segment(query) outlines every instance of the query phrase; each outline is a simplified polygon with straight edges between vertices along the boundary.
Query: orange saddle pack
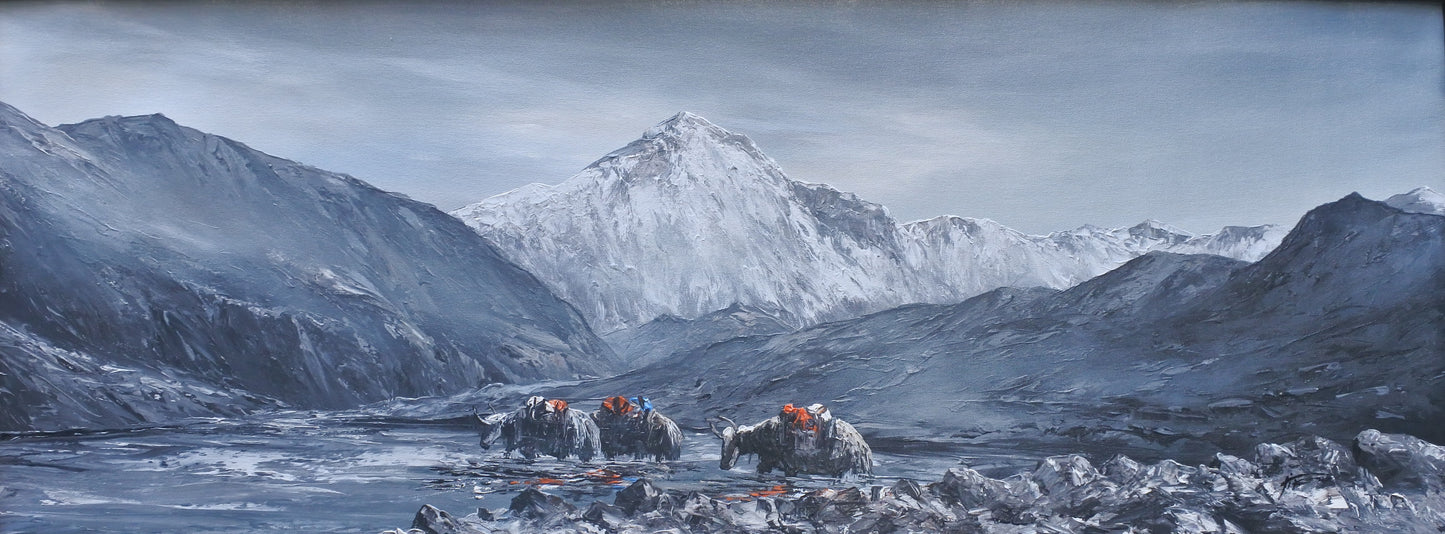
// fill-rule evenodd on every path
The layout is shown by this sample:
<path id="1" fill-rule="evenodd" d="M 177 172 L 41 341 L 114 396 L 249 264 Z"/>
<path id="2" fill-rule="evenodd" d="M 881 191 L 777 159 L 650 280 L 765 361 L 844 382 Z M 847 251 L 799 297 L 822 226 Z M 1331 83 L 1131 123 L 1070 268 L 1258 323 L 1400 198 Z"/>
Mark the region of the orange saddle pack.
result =
<path id="1" fill-rule="evenodd" d="M 790 420 L 792 425 L 796 428 L 808 431 L 814 431 L 817 427 L 817 423 L 811 414 L 807 412 L 806 408 L 800 407 L 796 407 L 791 403 L 784 406 L 782 410 L 782 414 L 786 420 Z"/>
<path id="2" fill-rule="evenodd" d="M 602 408 L 609 412 L 618 415 L 624 415 L 632 409 L 632 404 L 623 396 L 613 396 L 603 400 Z"/>

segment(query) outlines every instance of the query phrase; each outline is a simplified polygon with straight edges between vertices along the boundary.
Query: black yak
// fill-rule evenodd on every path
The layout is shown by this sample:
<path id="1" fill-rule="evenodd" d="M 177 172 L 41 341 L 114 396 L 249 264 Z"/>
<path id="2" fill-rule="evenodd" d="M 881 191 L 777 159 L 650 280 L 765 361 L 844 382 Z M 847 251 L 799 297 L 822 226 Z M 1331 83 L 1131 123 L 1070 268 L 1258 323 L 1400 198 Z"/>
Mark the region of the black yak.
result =
<path id="1" fill-rule="evenodd" d="M 678 426 L 670 419 L 655 411 L 647 397 L 635 397 L 630 401 L 621 395 L 604 399 L 601 408 L 590 415 L 601 432 L 601 448 L 604 455 L 609 459 L 627 455 L 637 458 L 651 457 L 657 461 L 676 460 L 680 455 L 683 436 Z"/>
<path id="2" fill-rule="evenodd" d="M 530 459 L 542 454 L 553 456 L 559 459 L 575 456 L 583 461 L 589 461 L 600 452 L 600 433 L 597 426 L 588 415 L 578 410 L 569 408 L 565 401 L 534 396 L 528 398 L 523 407 L 511 413 L 495 414 L 484 418 L 477 416 L 481 426 L 481 446 L 486 450 L 499 438 L 504 440 L 507 452 L 520 451 L 523 457 Z"/>
<path id="3" fill-rule="evenodd" d="M 775 469 L 781 470 L 786 476 L 795 476 L 801 473 L 818 474 L 840 477 L 848 473 L 870 475 L 872 466 L 871 449 L 854 427 L 844 421 L 834 418 L 820 403 L 804 408 L 798 408 L 788 403 L 779 414 L 755 425 L 738 426 L 725 418 L 731 425 L 721 432 L 713 431 L 723 440 L 720 468 L 725 470 L 733 468 L 741 454 L 756 454 L 758 458 L 757 473 L 767 473 Z"/>

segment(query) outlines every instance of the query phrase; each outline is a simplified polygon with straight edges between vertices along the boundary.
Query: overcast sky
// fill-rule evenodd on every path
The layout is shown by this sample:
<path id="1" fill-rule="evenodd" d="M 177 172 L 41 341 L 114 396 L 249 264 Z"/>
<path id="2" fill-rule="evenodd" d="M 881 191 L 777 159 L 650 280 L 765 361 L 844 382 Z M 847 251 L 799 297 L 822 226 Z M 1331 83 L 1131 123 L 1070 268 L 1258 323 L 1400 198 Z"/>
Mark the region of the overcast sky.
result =
<path id="1" fill-rule="evenodd" d="M 1041 233 L 1084 225 L 1121 226 L 1153 217 L 1202 234 L 1228 224 L 1293 223 L 1306 209 L 1356 191 L 1375 199 L 1425 184 L 1445 193 L 1445 43 L 1439 6 L 1428 4 L 1267 3 L 937 3 L 842 4 L 649 2 L 582 4 L 367 4 L 273 2 L 266 4 L 0 4 L 0 99 L 51 125 L 107 115 L 164 113 L 182 124 L 236 139 L 268 153 L 355 176 L 449 210 L 531 182 L 558 183 L 681 109 L 695 112 L 725 128 L 748 135 L 794 179 L 825 183 L 886 206 L 902 221 L 948 214 L 991 218 L 1023 231 Z"/>

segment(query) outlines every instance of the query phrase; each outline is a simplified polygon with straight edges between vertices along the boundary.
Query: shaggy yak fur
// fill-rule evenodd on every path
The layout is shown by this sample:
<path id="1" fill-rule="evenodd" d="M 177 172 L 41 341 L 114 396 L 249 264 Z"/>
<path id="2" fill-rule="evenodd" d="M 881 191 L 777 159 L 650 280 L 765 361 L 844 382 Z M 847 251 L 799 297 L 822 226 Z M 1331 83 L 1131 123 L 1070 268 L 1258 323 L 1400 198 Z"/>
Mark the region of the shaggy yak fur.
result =
<path id="1" fill-rule="evenodd" d="M 601 407 L 590 415 L 601 432 L 601 448 L 604 455 L 609 459 L 627 455 L 637 458 L 650 457 L 657 461 L 674 460 L 679 459 L 683 436 L 678 426 L 670 419 L 652 409 L 651 404 L 646 398 L 636 397 L 630 401 L 621 395 L 605 399 Z"/>
<path id="2" fill-rule="evenodd" d="M 832 417 L 824 406 L 815 404 L 806 408 L 797 408 L 788 403 L 779 415 L 754 425 L 737 426 L 733 424 L 717 434 L 723 439 L 720 469 L 732 469 L 741 454 L 756 454 L 758 458 L 757 473 L 767 473 L 775 469 L 781 470 L 786 476 L 795 476 L 800 473 L 819 474 L 840 477 L 848 473 L 870 475 L 872 466 L 871 449 L 854 427 L 844 421 Z"/>
<path id="3" fill-rule="evenodd" d="M 575 456 L 583 461 L 589 461 L 600 452 L 600 432 L 597 426 L 587 414 L 579 410 L 568 408 L 565 401 L 544 399 L 538 395 L 528 398 L 524 406 L 513 412 L 492 415 L 485 418 L 477 416 L 481 427 L 481 446 L 486 450 L 500 437 L 505 443 L 507 453 L 519 450 L 523 457 L 530 459 L 543 454 L 553 456 L 559 459 Z"/>

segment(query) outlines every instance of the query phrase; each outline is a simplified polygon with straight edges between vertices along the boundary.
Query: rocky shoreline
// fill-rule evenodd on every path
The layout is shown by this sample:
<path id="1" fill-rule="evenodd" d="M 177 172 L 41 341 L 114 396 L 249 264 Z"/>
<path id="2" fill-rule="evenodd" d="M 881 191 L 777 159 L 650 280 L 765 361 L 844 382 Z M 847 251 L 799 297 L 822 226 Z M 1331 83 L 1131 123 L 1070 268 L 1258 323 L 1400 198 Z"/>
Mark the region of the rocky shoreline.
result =
<path id="1" fill-rule="evenodd" d="M 1096 466 L 1080 454 L 1045 457 L 1033 471 L 995 480 L 966 467 L 948 469 L 938 482 L 922 485 L 904 478 L 891 486 L 852 486 L 814 490 L 803 494 L 761 495 L 744 499 L 708 496 L 696 491 L 668 490 L 643 477 L 618 493 L 611 504 L 597 501 L 581 509 L 560 497 L 530 487 L 512 499 L 510 507 L 458 516 L 426 504 L 416 515 L 410 530 L 395 529 L 389 533 L 460 534 L 503 532 L 895 532 L 1086 533 L 1097 532 L 1278 533 L 1315 532 L 1441 532 L 1445 524 L 1445 448 L 1408 435 L 1365 430 L 1348 446 L 1324 438 L 1308 437 L 1286 444 L 1258 444 L 1249 459 L 1218 453 L 1209 465 L 1187 466 L 1167 459 L 1147 466 L 1120 454 Z"/>

